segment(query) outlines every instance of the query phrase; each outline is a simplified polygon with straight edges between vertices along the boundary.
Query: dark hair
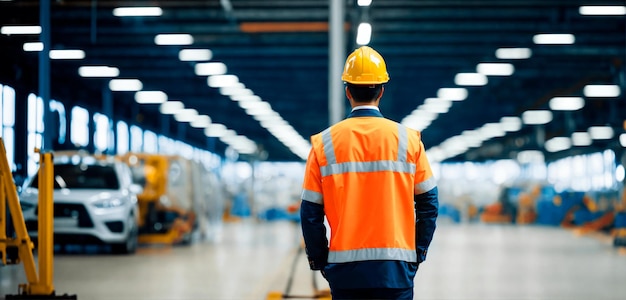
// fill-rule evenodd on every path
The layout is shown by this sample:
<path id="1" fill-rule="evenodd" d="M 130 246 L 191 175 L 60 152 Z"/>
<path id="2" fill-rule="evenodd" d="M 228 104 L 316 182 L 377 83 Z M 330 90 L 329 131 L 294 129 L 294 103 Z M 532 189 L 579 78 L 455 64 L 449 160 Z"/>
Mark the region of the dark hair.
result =
<path id="1" fill-rule="evenodd" d="M 366 85 L 358 85 L 347 83 L 347 87 L 355 102 L 370 102 L 376 100 L 379 96 L 382 90 L 382 84 Z"/>

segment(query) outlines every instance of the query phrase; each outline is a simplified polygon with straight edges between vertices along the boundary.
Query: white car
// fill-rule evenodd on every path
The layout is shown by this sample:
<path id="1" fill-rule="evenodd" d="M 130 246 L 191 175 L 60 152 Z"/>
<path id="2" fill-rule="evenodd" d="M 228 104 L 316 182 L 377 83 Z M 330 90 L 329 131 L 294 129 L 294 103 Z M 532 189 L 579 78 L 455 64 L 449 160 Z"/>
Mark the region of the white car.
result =
<path id="1" fill-rule="evenodd" d="M 54 243 L 62 245 L 69 244 L 110 244 L 112 252 L 122 254 L 134 253 L 137 247 L 138 223 L 138 207 L 136 195 L 141 192 L 141 187 L 133 183 L 130 170 L 123 162 L 106 162 L 93 160 L 89 163 L 54 163 Z M 35 240 L 37 236 L 37 226 L 38 176 L 34 176 L 25 185 L 20 196 L 20 201 L 27 228 L 30 236 Z"/>

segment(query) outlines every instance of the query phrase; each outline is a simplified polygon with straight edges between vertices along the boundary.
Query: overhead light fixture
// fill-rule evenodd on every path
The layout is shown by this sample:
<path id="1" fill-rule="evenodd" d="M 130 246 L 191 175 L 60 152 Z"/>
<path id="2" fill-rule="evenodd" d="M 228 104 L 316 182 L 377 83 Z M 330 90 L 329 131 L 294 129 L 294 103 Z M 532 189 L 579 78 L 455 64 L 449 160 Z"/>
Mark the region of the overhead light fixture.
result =
<path id="1" fill-rule="evenodd" d="M 112 79 L 109 83 L 109 87 L 111 91 L 140 91 L 143 87 L 143 85 L 141 81 L 137 79 Z"/>
<path id="2" fill-rule="evenodd" d="M 621 146 L 626 148 L 626 133 L 621 133 L 623 134 L 620 134 L 619 138 L 620 144 Z"/>
<path id="3" fill-rule="evenodd" d="M 212 57 L 212 51 L 208 49 L 183 49 L 179 51 L 179 60 L 184 61 L 207 61 L 211 59 Z"/>
<path id="4" fill-rule="evenodd" d="M 210 117 L 206 115 L 198 115 L 190 122 L 190 126 L 196 128 L 204 128 L 208 127 L 211 123 L 212 121 Z"/>
<path id="5" fill-rule="evenodd" d="M 612 127 L 608 126 L 593 126 L 589 127 L 587 132 L 588 132 L 592 139 L 597 140 L 605 140 L 613 138 L 614 134 L 614 131 Z"/>
<path id="6" fill-rule="evenodd" d="M 575 42 L 575 36 L 571 34 L 536 34 L 533 38 L 533 42 L 536 44 L 548 44 L 557 45 L 574 44 Z"/>
<path id="7" fill-rule="evenodd" d="M 543 163 L 544 161 L 544 156 L 542 152 L 537 150 L 523 150 L 525 151 L 520 151 L 517 155 L 517 160 L 520 164 L 539 163 Z"/>
<path id="8" fill-rule="evenodd" d="M 468 93 L 467 89 L 463 88 L 440 88 L 437 93 L 437 98 L 453 101 L 462 101 L 466 99 L 468 95 Z"/>
<path id="9" fill-rule="evenodd" d="M 371 24 L 367 23 L 360 23 L 357 30 L 357 34 L 356 43 L 359 45 L 368 45 L 371 39 L 371 35 L 372 29 Z"/>
<path id="10" fill-rule="evenodd" d="M 50 59 L 84 59 L 85 57 L 85 52 L 82 50 L 50 50 L 49 55 Z"/>
<path id="11" fill-rule="evenodd" d="M 563 111 L 573 111 L 578 110 L 584 107 L 585 103 L 584 99 L 581 97 L 554 97 L 549 101 L 549 105 L 550 109 L 554 110 Z"/>
<path id="12" fill-rule="evenodd" d="M 183 103 L 180 101 L 167 101 L 161 104 L 159 109 L 162 114 L 173 115 L 177 113 L 185 108 Z"/>
<path id="13" fill-rule="evenodd" d="M 529 111 L 525 111 L 522 115 L 522 120 L 524 124 L 533 125 L 540 125 L 549 123 L 552 119 L 552 112 L 547 110 L 527 110 Z"/>
<path id="14" fill-rule="evenodd" d="M 119 17 L 124 17 L 145 16 L 161 16 L 163 11 L 160 7 L 121 7 L 113 9 L 113 15 Z"/>
<path id="15" fill-rule="evenodd" d="M 518 117 L 509 116 L 505 116 L 500 119 L 500 122 L 502 129 L 508 132 L 515 132 L 520 130 L 522 126 L 522 120 Z"/>
<path id="16" fill-rule="evenodd" d="M 607 16 L 613 16 L 626 15 L 626 6 L 581 6 L 579 9 L 579 13 L 582 15 Z"/>
<path id="17" fill-rule="evenodd" d="M 587 132 L 574 132 L 571 138 L 573 147 L 574 146 L 588 146 L 592 144 L 592 139 L 589 133 Z"/>
<path id="18" fill-rule="evenodd" d="M 26 52 L 39 52 L 43 50 L 44 46 L 42 42 L 27 42 L 23 44 L 23 50 Z"/>
<path id="19" fill-rule="evenodd" d="M 427 98 L 424 103 L 420 107 L 424 110 L 431 112 L 438 113 L 438 114 L 447 113 L 452 104 L 450 101 L 444 100 L 437 98 Z"/>
<path id="20" fill-rule="evenodd" d="M 572 142 L 571 144 L 571 139 L 567 137 L 554 137 L 545 142 L 545 149 L 549 152 L 557 152 L 565 150 L 571 148 Z"/>
<path id="21" fill-rule="evenodd" d="M 514 65 L 507 63 L 479 63 L 476 68 L 477 72 L 478 73 L 489 76 L 511 76 L 514 72 Z"/>
<path id="22" fill-rule="evenodd" d="M 208 62 L 204 63 L 197 63 L 195 66 L 195 71 L 196 75 L 201 76 L 222 75 L 226 73 L 227 72 L 227 68 L 225 64 L 220 62 Z"/>
<path id="23" fill-rule="evenodd" d="M 140 104 L 158 104 L 163 103 L 167 101 L 167 94 L 161 91 L 139 91 L 135 93 L 135 101 Z"/>
<path id="24" fill-rule="evenodd" d="M 186 108 L 186 109 L 179 110 L 174 116 L 175 120 L 179 122 L 192 122 L 198 115 L 198 111 L 194 109 L 190 108 Z"/>
<path id="25" fill-rule="evenodd" d="M 372 1 L 373 0 L 358 0 L 357 2 L 358 6 L 370 6 Z"/>
<path id="26" fill-rule="evenodd" d="M 477 73 L 458 73 L 455 77 L 455 84 L 461 86 L 482 86 L 486 85 L 488 81 L 487 77 L 483 74 Z"/>
<path id="27" fill-rule="evenodd" d="M 243 87 L 235 86 L 230 87 L 232 86 L 221 87 L 219 88 L 220 94 L 221 94 L 225 96 L 250 96 L 255 94 L 252 90 L 246 88 L 242 86 Z"/>
<path id="28" fill-rule="evenodd" d="M 619 85 L 588 85 L 584 87 L 583 92 L 586 97 L 618 97 L 621 93 Z"/>
<path id="29" fill-rule="evenodd" d="M 188 45 L 193 44 L 193 37 L 189 34 L 159 34 L 155 36 L 154 40 L 155 44 L 160 45 Z"/>
<path id="30" fill-rule="evenodd" d="M 204 131 L 204 132 L 207 137 L 221 137 L 225 135 L 227 131 L 227 127 L 225 125 L 218 123 L 213 123 L 206 127 Z"/>
<path id="31" fill-rule="evenodd" d="M 103 66 L 81 66 L 78 70 L 80 77 L 115 77 L 119 76 L 119 69 L 115 67 Z"/>
<path id="32" fill-rule="evenodd" d="M 248 101 L 252 102 L 253 101 L 262 101 L 262 100 L 259 96 L 255 95 L 233 95 L 229 97 L 232 99 L 230 100 L 244 102 Z"/>
<path id="33" fill-rule="evenodd" d="M 239 82 L 239 78 L 235 75 L 212 75 L 207 78 L 207 84 L 211 87 L 216 88 L 225 87 L 236 86 Z"/>
<path id="34" fill-rule="evenodd" d="M 0 32 L 1 34 L 10 35 L 23 35 L 40 34 L 42 30 L 40 26 L 21 26 L 17 25 L 15 26 L 3 26 L 0 28 Z"/>
<path id="35" fill-rule="evenodd" d="M 500 48 L 498 49 L 497 49 L 495 54 L 498 59 L 527 59 L 531 57 L 532 55 L 532 50 L 528 48 Z"/>

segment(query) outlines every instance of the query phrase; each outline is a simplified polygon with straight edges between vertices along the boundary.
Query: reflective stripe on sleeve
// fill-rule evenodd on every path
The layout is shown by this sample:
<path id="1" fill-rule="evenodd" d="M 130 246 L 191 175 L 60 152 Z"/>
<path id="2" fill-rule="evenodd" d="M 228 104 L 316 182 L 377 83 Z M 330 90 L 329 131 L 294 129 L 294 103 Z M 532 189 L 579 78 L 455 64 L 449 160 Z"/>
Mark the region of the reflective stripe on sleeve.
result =
<path id="1" fill-rule="evenodd" d="M 302 192 L 301 197 L 302 200 L 307 201 L 314 203 L 323 205 L 323 195 L 320 193 L 304 189 Z"/>
<path id="2" fill-rule="evenodd" d="M 415 185 L 415 189 L 414 193 L 415 195 L 419 195 L 427 192 L 431 190 L 437 186 L 436 180 L 433 175 L 430 178 L 420 183 L 416 184 Z"/>
<path id="3" fill-rule="evenodd" d="M 398 154 L 397 161 L 401 162 L 405 162 L 407 159 L 408 140 L 408 136 L 407 129 L 402 124 L 398 124 Z"/>
<path id="4" fill-rule="evenodd" d="M 364 249 L 341 251 L 330 251 L 328 257 L 328 263 L 340 263 L 371 260 L 395 260 L 411 262 L 417 262 L 417 254 L 415 250 L 402 249 L 398 248 L 372 248 L 368 249 Z"/>
<path id="5" fill-rule="evenodd" d="M 354 172 L 367 172 L 388 171 L 406 173 L 414 173 L 416 169 L 415 164 L 404 162 L 402 162 L 383 160 L 384 161 L 361 162 L 347 162 L 339 164 L 334 164 L 321 167 L 321 175 L 324 176 Z"/>
<path id="6" fill-rule="evenodd" d="M 326 157 L 327 163 L 329 165 L 334 164 L 336 163 L 336 159 L 334 150 L 334 146 L 332 140 L 331 131 L 330 133 L 330 128 L 328 128 L 321 133 L 324 152 Z"/>

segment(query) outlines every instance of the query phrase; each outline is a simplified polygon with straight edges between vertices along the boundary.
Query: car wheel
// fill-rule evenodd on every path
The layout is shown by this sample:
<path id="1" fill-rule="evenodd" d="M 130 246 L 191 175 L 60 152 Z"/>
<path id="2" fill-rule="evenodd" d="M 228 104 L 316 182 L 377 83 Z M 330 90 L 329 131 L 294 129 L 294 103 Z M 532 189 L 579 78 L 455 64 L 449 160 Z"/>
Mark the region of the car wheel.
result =
<path id="1" fill-rule="evenodd" d="M 135 253 L 137 248 L 138 242 L 138 231 L 137 224 L 132 223 L 133 227 L 130 231 L 128 236 L 125 242 L 120 243 L 112 244 L 112 252 L 115 254 L 131 254 Z"/>

